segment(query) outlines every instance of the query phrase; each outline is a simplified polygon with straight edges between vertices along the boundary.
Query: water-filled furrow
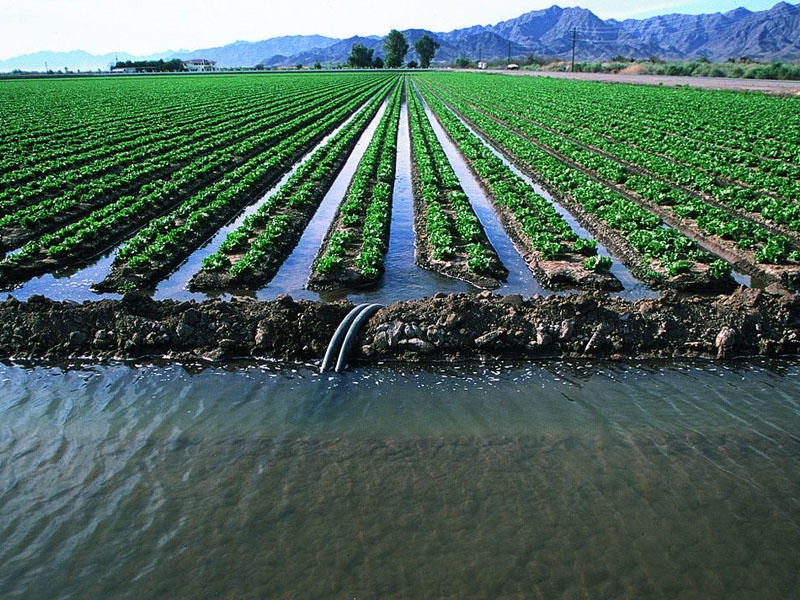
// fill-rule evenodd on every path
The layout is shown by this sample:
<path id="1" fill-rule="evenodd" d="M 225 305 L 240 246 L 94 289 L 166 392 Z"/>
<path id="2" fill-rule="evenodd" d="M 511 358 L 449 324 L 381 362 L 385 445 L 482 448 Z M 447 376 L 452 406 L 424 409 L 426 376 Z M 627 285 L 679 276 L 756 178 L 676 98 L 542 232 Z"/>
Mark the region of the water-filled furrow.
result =
<path id="1" fill-rule="evenodd" d="M 39 294 L 55 300 L 68 300 L 81 301 L 120 298 L 119 294 L 104 293 L 99 294 L 91 290 L 91 286 L 104 278 L 108 274 L 118 247 L 104 254 L 92 264 L 80 268 L 76 270 L 72 269 L 53 273 L 48 273 L 34 277 L 16 286 L 9 294 L 21 301 L 25 301 L 32 295 Z"/>
<path id="2" fill-rule="evenodd" d="M 415 237 L 413 211 L 413 194 L 410 139 L 407 104 L 404 100 L 401 109 L 397 142 L 397 151 L 388 249 L 385 259 L 385 271 L 376 289 L 359 291 L 353 290 L 348 291 L 347 296 L 353 303 L 376 302 L 388 304 L 392 302 L 410 298 L 420 298 L 432 295 L 437 292 L 464 293 L 473 288 L 465 282 L 441 276 L 429 270 L 418 267 L 415 262 Z"/>
<path id="3" fill-rule="evenodd" d="M 528 297 L 538 294 L 547 294 L 534 277 L 526 262 L 512 242 L 498 218 L 481 184 L 470 170 L 461 154 L 433 114 L 426 102 L 420 99 L 438 140 L 444 151 L 485 232 L 487 237 L 497 253 L 500 260 L 509 271 L 507 280 L 496 292 L 506 294 L 519 294 Z"/>
<path id="4" fill-rule="evenodd" d="M 456 115 L 464 126 L 474 135 L 514 173 L 528 183 L 536 193 L 547 200 L 577 235 L 589 239 L 594 239 L 594 236 L 577 221 L 574 216 L 544 189 L 516 166 L 510 159 L 491 144 L 468 123 L 458 115 Z M 624 291 L 612 294 L 631 300 L 650 297 L 655 297 L 659 294 L 653 291 L 646 284 L 635 278 L 628 268 L 618 259 L 610 253 L 606 247 L 598 241 L 597 252 L 602 256 L 606 256 L 612 260 L 611 272 L 623 285 Z"/>

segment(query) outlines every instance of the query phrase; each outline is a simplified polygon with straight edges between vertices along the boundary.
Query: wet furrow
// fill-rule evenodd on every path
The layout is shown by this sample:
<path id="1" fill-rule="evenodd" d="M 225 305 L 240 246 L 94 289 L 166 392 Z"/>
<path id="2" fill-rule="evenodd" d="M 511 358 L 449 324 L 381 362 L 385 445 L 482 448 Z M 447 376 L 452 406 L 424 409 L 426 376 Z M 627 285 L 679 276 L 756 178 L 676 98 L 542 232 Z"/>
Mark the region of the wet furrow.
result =
<path id="1" fill-rule="evenodd" d="M 272 299 L 282 294 L 288 294 L 297 299 L 306 299 L 315 300 L 319 299 L 319 294 L 305 288 L 314 261 L 324 238 L 346 193 L 351 180 L 387 108 L 385 101 L 362 135 L 307 226 L 295 248 L 266 287 L 257 292 L 257 299 L 262 300 Z"/>
<path id="2" fill-rule="evenodd" d="M 570 212 L 565 208 L 548 192 L 521 170 L 505 155 L 489 142 L 458 114 L 454 113 L 460 122 L 478 139 L 516 175 L 522 179 L 540 196 L 547 200 L 575 233 L 580 237 L 588 239 L 596 239 L 588 230 L 584 228 Z M 597 251 L 599 255 L 612 259 L 612 266 L 610 271 L 623 285 L 623 291 L 611 294 L 630 300 L 658 296 L 658 292 L 653 291 L 647 284 L 636 278 L 624 264 L 617 257 L 612 254 L 600 240 L 595 240 L 598 242 Z"/>
<path id="3" fill-rule="evenodd" d="M 397 151 L 389 243 L 385 261 L 385 271 L 379 288 L 374 290 L 354 291 L 346 295 L 352 302 L 379 302 L 387 304 L 399 300 L 429 296 L 437 292 L 456 293 L 463 293 L 474 289 L 468 283 L 439 275 L 435 272 L 420 268 L 415 263 L 415 237 L 413 211 L 413 194 L 411 160 L 411 151 L 407 103 L 404 101 L 401 109 L 397 142 Z"/>
<path id="4" fill-rule="evenodd" d="M 470 169 L 461 154 L 433 114 L 426 102 L 421 98 L 426 114 L 441 145 L 489 240 L 503 264 L 509 271 L 507 279 L 495 292 L 503 294 L 520 294 L 524 296 L 531 296 L 535 294 L 545 295 L 550 293 L 539 284 L 519 251 L 512 242 L 498 218 L 482 186 Z"/>

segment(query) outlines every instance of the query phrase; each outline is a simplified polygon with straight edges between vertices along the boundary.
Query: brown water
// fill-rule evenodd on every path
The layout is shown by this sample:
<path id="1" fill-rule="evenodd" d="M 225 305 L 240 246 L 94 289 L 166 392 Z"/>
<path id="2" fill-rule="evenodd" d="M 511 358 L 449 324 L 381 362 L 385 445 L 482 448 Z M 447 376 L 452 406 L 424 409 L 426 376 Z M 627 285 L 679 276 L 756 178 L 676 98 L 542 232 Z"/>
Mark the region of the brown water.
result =
<path id="1" fill-rule="evenodd" d="M 387 367 L 320 376 L 312 365 L 288 367 L 257 365 L 204 369 L 174 365 L 94 365 L 74 367 L 0 365 L 0 597 L 5 598 L 671 598 L 790 598 L 800 585 L 800 371 L 797 362 L 633 364 L 574 363 L 451 365 L 433 368 Z"/>

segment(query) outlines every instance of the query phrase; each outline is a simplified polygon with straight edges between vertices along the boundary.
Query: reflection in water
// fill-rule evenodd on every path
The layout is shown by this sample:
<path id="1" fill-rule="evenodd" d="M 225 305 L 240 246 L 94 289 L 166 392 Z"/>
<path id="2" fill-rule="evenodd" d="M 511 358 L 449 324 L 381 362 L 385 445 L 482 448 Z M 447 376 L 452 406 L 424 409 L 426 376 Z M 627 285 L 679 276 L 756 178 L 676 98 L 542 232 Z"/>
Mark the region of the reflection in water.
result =
<path id="1" fill-rule="evenodd" d="M 726 367 L 709 363 L 615 365 L 578 362 L 532 366 L 500 364 L 357 370 L 338 376 L 316 374 L 313 366 L 188 369 L 177 365 L 98 365 L 70 370 L 51 367 L 0 366 L 0 594 L 3 598 L 390 597 L 585 597 L 786 598 L 796 592 L 799 577 L 800 509 L 800 370 L 796 364 L 781 362 Z"/>

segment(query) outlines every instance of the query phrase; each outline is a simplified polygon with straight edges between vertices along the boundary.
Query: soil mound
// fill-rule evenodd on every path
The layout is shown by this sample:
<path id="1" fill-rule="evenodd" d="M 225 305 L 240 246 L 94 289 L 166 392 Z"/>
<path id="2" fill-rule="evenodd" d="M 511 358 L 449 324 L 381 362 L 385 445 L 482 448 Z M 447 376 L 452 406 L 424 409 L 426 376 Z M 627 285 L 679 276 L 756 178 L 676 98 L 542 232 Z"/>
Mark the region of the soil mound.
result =
<path id="1" fill-rule="evenodd" d="M 629 302 L 599 292 L 582 295 L 541 297 L 499 296 L 487 291 L 476 294 L 436 295 L 430 298 L 395 303 L 374 313 L 363 330 L 352 359 L 370 362 L 381 360 L 421 361 L 486 358 L 583 357 L 620 359 L 654 357 L 713 357 L 797 355 L 800 351 L 800 304 L 797 297 L 740 288 L 731 295 L 706 296 L 666 293 L 657 299 Z M 287 295 L 266 303 L 248 300 L 194 302 L 156 301 L 136 292 L 120 299 L 86 303 L 56 302 L 37 295 L 22 303 L 12 297 L 0 304 L 0 357 L 13 359 L 112 358 L 156 357 L 221 360 L 242 358 L 315 361 L 323 356 L 333 332 L 352 306 L 346 302 L 326 303 L 294 300 Z"/>

